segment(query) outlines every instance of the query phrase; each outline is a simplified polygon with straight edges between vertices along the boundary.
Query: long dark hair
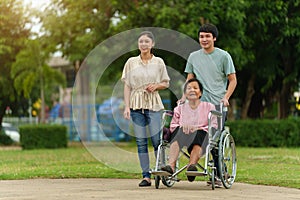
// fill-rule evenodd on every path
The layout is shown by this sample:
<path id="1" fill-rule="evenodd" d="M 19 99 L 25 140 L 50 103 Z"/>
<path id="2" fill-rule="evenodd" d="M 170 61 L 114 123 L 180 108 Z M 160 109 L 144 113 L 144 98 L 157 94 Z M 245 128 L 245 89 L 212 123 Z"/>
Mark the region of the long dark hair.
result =
<path id="1" fill-rule="evenodd" d="M 144 35 L 145 35 L 151 39 L 154 44 L 155 42 L 155 38 L 152 32 L 148 31 L 144 31 L 140 33 L 138 37 L 139 38 Z M 153 54 L 153 48 L 151 48 L 150 53 Z"/>

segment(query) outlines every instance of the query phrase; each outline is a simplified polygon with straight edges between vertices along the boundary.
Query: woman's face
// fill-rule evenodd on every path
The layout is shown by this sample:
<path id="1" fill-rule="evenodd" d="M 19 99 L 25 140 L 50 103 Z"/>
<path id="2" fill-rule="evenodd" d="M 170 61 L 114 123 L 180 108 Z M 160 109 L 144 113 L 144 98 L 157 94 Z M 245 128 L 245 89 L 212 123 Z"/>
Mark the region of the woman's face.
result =
<path id="1" fill-rule="evenodd" d="M 151 38 L 146 35 L 142 35 L 138 40 L 138 47 L 141 53 L 150 53 L 151 48 L 155 45 L 154 44 Z"/>
<path id="2" fill-rule="evenodd" d="M 186 88 L 185 95 L 188 100 L 197 100 L 199 99 L 201 95 L 201 91 L 197 82 L 195 81 L 188 83 L 187 87 Z"/>

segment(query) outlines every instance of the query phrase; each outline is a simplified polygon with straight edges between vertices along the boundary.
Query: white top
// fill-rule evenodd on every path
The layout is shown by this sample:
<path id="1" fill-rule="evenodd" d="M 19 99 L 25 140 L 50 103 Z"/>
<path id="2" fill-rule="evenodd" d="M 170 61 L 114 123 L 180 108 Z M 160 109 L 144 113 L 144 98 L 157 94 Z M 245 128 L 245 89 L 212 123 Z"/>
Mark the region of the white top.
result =
<path id="1" fill-rule="evenodd" d="M 151 59 L 149 60 L 147 64 L 143 63 L 141 57 L 139 56 L 129 58 L 125 64 L 122 75 L 121 80 L 131 88 L 130 101 L 130 106 L 133 110 L 140 109 L 148 109 L 154 111 L 158 111 L 164 109 L 159 93 L 157 91 L 150 93 L 147 91 L 145 89 L 148 84 L 154 83 L 156 84 L 165 81 L 169 82 L 170 79 L 167 73 L 166 67 L 164 61 L 160 58 L 153 55 Z"/>

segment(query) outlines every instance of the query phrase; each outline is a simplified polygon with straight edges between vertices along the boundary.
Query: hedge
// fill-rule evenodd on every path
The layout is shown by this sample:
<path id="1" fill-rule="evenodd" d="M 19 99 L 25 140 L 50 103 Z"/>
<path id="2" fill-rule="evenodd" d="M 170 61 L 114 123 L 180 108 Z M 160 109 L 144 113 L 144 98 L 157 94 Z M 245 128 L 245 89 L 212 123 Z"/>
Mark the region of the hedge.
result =
<path id="1" fill-rule="evenodd" d="M 41 124 L 37 125 L 24 125 L 19 127 L 20 133 L 20 142 L 23 150 L 24 149 L 30 149 L 51 148 L 62 148 L 67 147 L 67 127 L 63 125 L 52 125 Z"/>
<path id="2" fill-rule="evenodd" d="M 226 122 L 226 126 L 230 127 L 230 132 L 233 136 L 237 146 L 252 147 L 300 147 L 300 119 L 294 118 L 290 118 L 292 119 L 276 120 L 261 119 L 257 120 L 244 120 L 230 121 Z"/>
<path id="3" fill-rule="evenodd" d="M 3 129 L 3 127 L 0 132 L 0 145 L 3 145 L 8 146 L 13 144 L 14 143 L 12 139 L 7 135 L 5 133 Z"/>

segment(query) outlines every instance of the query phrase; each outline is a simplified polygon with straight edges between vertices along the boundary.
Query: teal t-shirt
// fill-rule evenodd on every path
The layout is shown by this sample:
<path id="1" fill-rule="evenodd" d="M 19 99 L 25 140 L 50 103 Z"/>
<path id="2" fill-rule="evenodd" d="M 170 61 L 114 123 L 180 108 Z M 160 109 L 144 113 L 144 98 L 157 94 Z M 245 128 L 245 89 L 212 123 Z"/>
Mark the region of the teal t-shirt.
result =
<path id="1" fill-rule="evenodd" d="M 195 74 L 196 78 L 200 81 L 203 87 L 203 93 L 201 99 L 203 101 L 209 102 L 219 106 L 220 101 L 224 96 L 226 92 L 228 79 L 226 78 L 230 74 L 235 73 L 235 68 L 231 57 L 229 53 L 219 48 L 215 47 L 214 51 L 209 54 L 205 53 L 203 49 L 196 51 L 191 53 L 188 59 L 185 70 L 186 73 L 191 73 Z"/>

